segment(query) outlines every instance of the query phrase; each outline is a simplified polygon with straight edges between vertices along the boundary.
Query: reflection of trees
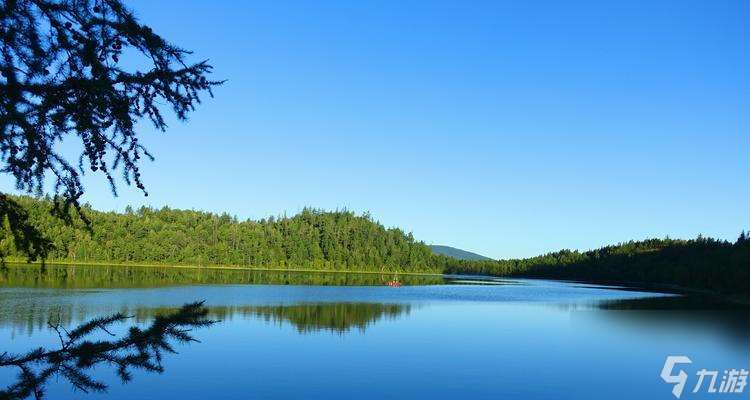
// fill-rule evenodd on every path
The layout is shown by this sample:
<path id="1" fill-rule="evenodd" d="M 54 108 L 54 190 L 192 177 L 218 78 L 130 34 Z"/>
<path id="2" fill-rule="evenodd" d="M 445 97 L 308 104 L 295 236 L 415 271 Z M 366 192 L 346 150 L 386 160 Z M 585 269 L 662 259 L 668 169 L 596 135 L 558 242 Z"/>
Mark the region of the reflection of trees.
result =
<path id="1" fill-rule="evenodd" d="M 394 274 L 372 274 L 317 272 L 288 272 L 228 269 L 155 267 L 101 266 L 63 266 L 13 265 L 0 271 L 0 286 L 15 286 L 49 288 L 131 288 L 199 284 L 269 284 L 292 285 L 381 285 L 394 279 Z M 399 275 L 397 279 L 404 285 L 429 284 L 439 284 L 445 282 L 442 276 Z"/>
<path id="2" fill-rule="evenodd" d="M 99 392 L 106 391 L 107 385 L 103 382 L 95 379 L 88 373 L 99 365 L 105 364 L 115 368 L 120 379 L 125 383 L 131 380 L 133 370 L 143 370 L 151 372 L 163 372 L 163 367 L 161 363 L 163 353 L 175 353 L 172 343 L 183 343 L 196 341 L 190 334 L 191 329 L 210 325 L 214 323 L 207 318 L 207 311 L 200 302 L 185 305 L 172 313 L 155 316 L 150 326 L 144 329 L 132 326 L 123 337 L 118 338 L 110 330 L 113 326 L 130 318 L 121 312 L 108 317 L 93 319 L 69 331 L 59 321 L 48 326 L 57 333 L 61 346 L 53 351 L 41 347 L 24 354 L 10 354 L 6 352 L 0 354 L 0 367 L 15 368 L 19 370 L 17 381 L 0 391 L 0 399 L 24 399 L 30 397 L 41 399 L 44 395 L 47 382 L 54 377 L 64 378 L 75 388 L 84 392 L 94 391 Z M 101 331 L 110 336 L 107 340 L 91 339 L 91 336 Z"/>
<path id="3" fill-rule="evenodd" d="M 255 305 L 233 306 L 216 306 L 207 308 L 209 318 L 222 321 L 231 320 L 235 318 L 254 319 L 260 319 L 278 324 L 287 322 L 296 327 L 299 333 L 309 333 L 322 330 L 340 333 L 345 333 L 354 328 L 364 331 L 368 327 L 384 318 L 395 319 L 404 314 L 408 314 L 411 310 L 411 305 L 395 303 L 391 304 L 375 303 L 304 303 L 288 305 Z M 137 320 L 145 321 L 150 320 L 153 316 L 169 312 L 173 310 L 169 308 L 138 308 L 132 313 Z"/>
<path id="4" fill-rule="evenodd" d="M 663 327 L 670 329 L 686 331 L 695 330 L 714 330 L 722 334 L 729 340 L 746 347 L 750 336 L 750 306 L 737 303 L 730 302 L 714 296 L 696 294 L 687 296 L 663 296 L 628 299 L 610 300 L 597 303 L 596 307 L 602 310 L 607 310 L 602 315 L 616 320 L 620 322 L 635 324 L 650 328 Z"/>
<path id="5" fill-rule="evenodd" d="M 295 326 L 300 333 L 307 333 L 324 330 L 339 333 L 345 333 L 355 328 L 362 331 L 383 318 L 394 319 L 411 311 L 411 304 L 356 303 L 304 303 L 291 305 L 272 305 L 216 306 L 206 308 L 208 319 L 226 321 L 236 318 L 259 319 L 279 324 L 287 322 Z M 32 302 L 23 305 L 15 303 L 12 308 L 17 312 L 0 312 L 0 327 L 9 326 L 29 334 L 37 330 L 47 329 L 50 318 L 57 320 L 61 326 L 69 326 L 88 319 L 92 314 L 101 314 L 101 310 L 84 308 L 79 305 L 36 304 Z M 178 310 L 170 307 L 141 307 L 133 308 L 123 307 L 120 312 L 132 316 L 135 321 L 142 324 L 152 320 L 157 316 L 167 314 Z M 7 311 L 10 307 L 1 307 Z"/>
<path id="6" fill-rule="evenodd" d="M 626 299 L 608 300 L 597 303 L 597 307 L 601 309 L 614 310 L 672 310 L 685 311 L 689 310 L 700 311 L 707 311 L 730 310 L 741 312 L 750 312 L 750 307 L 739 303 L 732 302 L 716 296 L 693 294 L 695 295 L 688 295 L 660 296 Z"/>
<path id="7" fill-rule="evenodd" d="M 246 311 L 244 315 L 251 315 L 278 323 L 285 321 L 295 326 L 300 333 L 306 333 L 323 330 L 339 333 L 349 332 L 352 328 L 356 328 L 363 332 L 367 327 L 383 318 L 394 319 L 403 314 L 408 314 L 412 306 L 405 304 L 355 303 L 318 303 L 316 304 L 303 304 L 284 306 L 264 306 L 252 307 Z"/>

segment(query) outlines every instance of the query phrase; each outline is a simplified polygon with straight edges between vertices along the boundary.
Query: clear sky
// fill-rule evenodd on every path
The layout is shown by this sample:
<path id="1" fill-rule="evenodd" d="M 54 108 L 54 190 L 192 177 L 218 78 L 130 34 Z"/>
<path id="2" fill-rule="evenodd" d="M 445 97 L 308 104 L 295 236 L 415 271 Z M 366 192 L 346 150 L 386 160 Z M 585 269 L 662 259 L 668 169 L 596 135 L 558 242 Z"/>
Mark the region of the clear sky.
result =
<path id="1" fill-rule="evenodd" d="M 690 237 L 702 234 L 734 240 L 741 229 L 750 227 L 750 2 L 746 1 L 478 1 L 271 1 L 265 2 L 136 0 L 129 2 L 142 20 L 168 39 L 213 62 L 216 77 L 229 79 L 212 100 L 206 100 L 187 123 L 172 122 L 167 134 L 156 133 L 143 123 L 143 142 L 158 157 L 143 167 L 143 177 L 151 195 L 146 199 L 134 188 L 120 187 L 120 197 L 113 198 L 103 177 L 86 178 L 87 200 L 96 208 L 121 210 L 128 204 L 225 211 L 245 219 L 295 212 L 306 206 L 367 211 L 387 226 L 399 226 L 428 243 L 450 245 L 498 258 L 529 256 L 562 248 L 587 249 L 626 240 L 657 236 Z M 13 187 L 5 177 L 0 188 Z"/>

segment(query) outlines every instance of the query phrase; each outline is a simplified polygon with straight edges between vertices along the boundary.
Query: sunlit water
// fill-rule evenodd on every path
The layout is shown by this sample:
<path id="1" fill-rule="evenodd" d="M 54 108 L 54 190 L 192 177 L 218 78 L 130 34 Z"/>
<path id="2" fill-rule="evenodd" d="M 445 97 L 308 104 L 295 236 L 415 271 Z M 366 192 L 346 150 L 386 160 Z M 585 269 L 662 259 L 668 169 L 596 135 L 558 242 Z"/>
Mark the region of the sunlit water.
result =
<path id="1" fill-rule="evenodd" d="M 202 342 L 178 347 L 179 353 L 164 358 L 165 374 L 135 373 L 133 382 L 123 385 L 107 367 L 94 373 L 111 386 L 105 394 L 76 392 L 62 379 L 49 383 L 47 399 L 404 399 L 670 399 L 672 387 L 658 377 L 667 355 L 688 355 L 694 363 L 683 367 L 691 376 L 682 398 L 748 398 L 750 388 L 743 394 L 692 394 L 697 369 L 750 368 L 750 331 L 746 312 L 704 309 L 705 303 L 668 295 L 552 281 L 522 280 L 481 282 L 431 277 L 405 279 L 406 287 L 383 286 L 393 275 L 289 274 L 190 271 L 170 272 L 166 269 L 62 268 L 27 267 L 0 272 L 0 352 L 20 353 L 38 346 L 54 348 L 59 340 L 46 326 L 52 318 L 70 327 L 90 319 L 121 311 L 134 316 L 132 323 L 145 324 L 157 313 L 167 312 L 187 302 L 205 300 L 212 318 L 222 322 L 194 334 Z M 17 371 L 0 368 L 0 384 L 4 387 L 13 381 Z M 228 284 L 229 278 L 243 284 Z"/>

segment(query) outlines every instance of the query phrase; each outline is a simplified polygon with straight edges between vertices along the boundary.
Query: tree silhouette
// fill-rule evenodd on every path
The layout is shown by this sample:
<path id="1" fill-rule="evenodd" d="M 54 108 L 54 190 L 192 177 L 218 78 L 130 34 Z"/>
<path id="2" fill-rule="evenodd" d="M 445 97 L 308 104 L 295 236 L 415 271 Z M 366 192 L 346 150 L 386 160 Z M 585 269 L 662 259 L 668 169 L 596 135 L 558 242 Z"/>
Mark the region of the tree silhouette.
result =
<path id="1" fill-rule="evenodd" d="M 200 101 L 200 95 L 206 93 L 212 96 L 212 88 L 223 82 L 206 79 L 213 68 L 205 61 L 189 64 L 187 58 L 189 51 L 171 44 L 138 21 L 121 0 L 4 0 L 0 5 L 0 36 L 3 40 L 0 55 L 0 141 L 1 172 L 14 176 L 17 189 L 38 195 L 45 193 L 45 175 L 53 179 L 54 213 L 68 219 L 71 205 L 80 211 L 79 200 L 84 191 L 80 178 L 87 170 L 104 175 L 116 196 L 116 183 L 113 174 L 119 173 L 127 185 L 134 185 L 148 196 L 139 169 L 141 157 L 154 158 L 138 140 L 135 123 L 143 119 L 149 120 L 159 130 L 166 130 L 163 108 L 171 108 L 179 120 L 184 120 Z M 71 162 L 57 149 L 61 141 L 73 137 L 82 146 L 78 162 Z"/>
<path id="2" fill-rule="evenodd" d="M 46 383 L 52 378 L 58 376 L 67 380 L 76 389 L 87 393 L 93 391 L 99 392 L 106 391 L 108 385 L 91 377 L 87 372 L 100 364 L 105 364 L 115 367 L 118 375 L 124 383 L 132 379 L 131 371 L 136 369 L 160 373 L 164 371 L 161 361 L 164 353 L 176 353 L 170 342 L 186 343 L 198 341 L 189 333 L 193 328 L 206 327 L 215 323 L 206 318 L 208 312 L 201 301 L 184 306 L 172 314 L 156 316 L 150 327 L 143 329 L 132 326 L 124 337 L 110 340 L 85 340 L 86 337 L 97 331 L 102 331 L 111 336 L 116 337 L 109 330 L 111 326 L 131 318 L 120 313 L 107 317 L 91 320 L 70 331 L 58 324 L 50 323 L 50 328 L 57 332 L 60 342 L 60 349 L 50 350 L 39 348 L 22 355 L 0 354 L 0 367 L 14 367 L 19 369 L 17 381 L 0 392 L 0 399 L 6 400 L 24 399 L 32 396 L 36 399 L 42 399 L 45 394 Z"/>
<path id="3" fill-rule="evenodd" d="M 743 230 L 738 238 L 736 242 L 737 245 L 740 245 L 748 241 L 748 234 Z"/>

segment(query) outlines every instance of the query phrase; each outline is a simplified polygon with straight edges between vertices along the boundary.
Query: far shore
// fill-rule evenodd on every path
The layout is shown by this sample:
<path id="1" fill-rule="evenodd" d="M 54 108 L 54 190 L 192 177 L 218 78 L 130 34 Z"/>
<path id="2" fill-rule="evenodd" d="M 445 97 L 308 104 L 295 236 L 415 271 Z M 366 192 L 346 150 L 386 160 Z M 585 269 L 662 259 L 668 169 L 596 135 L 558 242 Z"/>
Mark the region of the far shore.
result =
<path id="1" fill-rule="evenodd" d="M 592 280 L 558 279 L 550 277 L 539 277 L 518 275 L 512 276 L 506 276 L 449 274 L 433 272 L 406 272 L 344 269 L 330 270 L 303 268 L 275 268 L 247 267 L 232 265 L 186 265 L 164 264 L 134 263 L 100 262 L 83 262 L 63 260 L 29 261 L 23 259 L 7 258 L 4 263 L 8 266 L 37 265 L 64 266 L 127 267 L 160 268 L 202 270 L 221 270 L 255 272 L 274 272 L 336 274 L 358 274 L 381 275 L 414 276 L 459 276 L 467 278 L 506 279 L 521 279 L 544 280 L 611 286 L 620 286 L 624 290 L 631 290 L 666 293 L 682 295 L 705 296 L 745 306 L 750 306 L 750 297 L 741 295 L 729 295 L 706 289 L 699 289 L 675 285 L 659 283 L 637 282 L 609 280 Z"/>
<path id="2" fill-rule="evenodd" d="M 51 261 L 30 261 L 15 259 L 7 259 L 5 264 L 12 265 L 32 265 L 85 266 L 99 266 L 104 267 L 108 266 L 119 267 L 171 268 L 182 269 L 202 269 L 221 270 L 271 272 L 294 272 L 317 273 L 335 273 L 358 274 L 378 274 L 397 275 L 420 276 L 442 276 L 445 274 L 433 272 L 407 272 L 364 270 L 347 270 L 341 269 L 331 270 L 327 270 L 303 268 L 269 268 L 247 267 L 227 265 L 212 265 L 206 266 L 192 265 L 159 264 L 137 263 L 95 262 L 90 261 L 86 262 L 59 260 Z"/>

